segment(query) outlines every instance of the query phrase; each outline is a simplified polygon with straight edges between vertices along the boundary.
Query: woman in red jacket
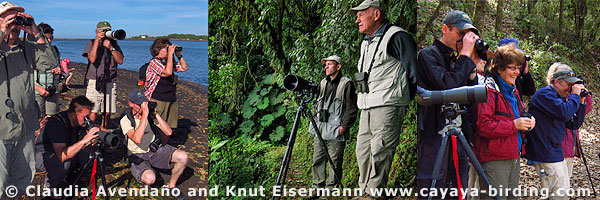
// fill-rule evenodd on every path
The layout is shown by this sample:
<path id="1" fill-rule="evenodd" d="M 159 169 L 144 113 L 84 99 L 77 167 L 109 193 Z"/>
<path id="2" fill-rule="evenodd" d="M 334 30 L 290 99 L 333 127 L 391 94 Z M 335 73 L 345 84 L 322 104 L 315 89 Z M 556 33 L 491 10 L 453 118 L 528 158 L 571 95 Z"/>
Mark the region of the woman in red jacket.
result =
<path id="1" fill-rule="evenodd" d="M 487 88 L 488 102 L 477 104 L 474 118 L 476 119 L 476 132 L 473 146 L 473 150 L 479 161 L 480 161 L 486 175 L 494 188 L 500 189 L 511 188 L 518 188 L 519 182 L 519 157 L 522 145 L 521 133 L 532 129 L 535 125 L 535 119 L 526 117 L 520 117 L 525 110 L 515 86 L 516 79 L 524 62 L 524 53 L 511 44 L 499 47 L 495 52 L 493 61 L 485 81 Z M 501 196 L 502 199 L 508 198 L 512 199 L 517 197 L 511 196 Z M 484 185 L 484 181 L 480 175 L 479 183 Z M 488 197 L 487 195 L 482 195 L 482 199 Z M 487 190 L 487 186 L 480 187 Z M 512 191 L 511 193 L 505 195 L 512 195 Z"/>

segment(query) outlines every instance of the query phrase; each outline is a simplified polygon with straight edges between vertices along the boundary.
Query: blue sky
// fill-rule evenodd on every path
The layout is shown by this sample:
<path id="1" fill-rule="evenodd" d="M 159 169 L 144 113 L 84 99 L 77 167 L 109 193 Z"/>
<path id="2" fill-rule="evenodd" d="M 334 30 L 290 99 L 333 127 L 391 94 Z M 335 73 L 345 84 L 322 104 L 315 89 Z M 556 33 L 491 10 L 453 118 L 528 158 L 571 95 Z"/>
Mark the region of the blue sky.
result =
<path id="1" fill-rule="evenodd" d="M 68 0 L 44 1 L 40 0 L 14 1 L 9 1 L 21 7 L 25 8 L 25 13 L 31 14 L 35 19 L 36 23 L 45 22 L 51 25 L 55 30 L 54 32 L 55 38 L 92 38 L 96 35 L 94 32 L 97 22 L 105 20 L 110 22 L 113 29 L 124 29 L 127 33 L 127 38 L 143 34 L 154 36 L 158 36 L 167 35 L 173 33 L 186 33 L 200 35 L 208 35 L 208 0 L 103 0 L 99 1 L 93 0 L 86 0 L 82 1 Z"/>

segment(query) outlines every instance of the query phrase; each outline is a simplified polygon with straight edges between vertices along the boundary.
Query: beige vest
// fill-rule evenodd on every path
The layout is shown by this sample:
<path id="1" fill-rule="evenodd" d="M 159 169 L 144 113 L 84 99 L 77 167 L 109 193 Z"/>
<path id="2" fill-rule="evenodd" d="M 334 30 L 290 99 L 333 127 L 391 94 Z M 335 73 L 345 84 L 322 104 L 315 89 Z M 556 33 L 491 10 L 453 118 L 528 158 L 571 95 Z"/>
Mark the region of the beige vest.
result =
<path id="1" fill-rule="evenodd" d="M 335 92 L 335 96 L 331 99 L 330 96 L 325 96 L 325 87 L 327 83 L 327 79 L 323 79 L 320 84 L 319 96 L 315 102 L 316 108 L 315 113 L 322 109 L 328 110 L 329 114 L 328 122 L 320 122 L 318 118 L 314 117 L 319 130 L 324 140 L 331 140 L 344 141 L 345 139 L 343 135 L 341 137 L 339 134 L 339 128 L 342 124 L 344 112 L 345 98 L 344 93 L 346 89 L 347 83 L 352 80 L 346 77 L 341 77 L 341 78 Z M 316 131 L 314 128 L 311 123 L 309 128 L 309 132 L 316 135 Z"/>
<path id="2" fill-rule="evenodd" d="M 408 86 L 408 82 L 406 79 L 406 72 L 401 61 L 390 56 L 387 52 L 388 43 L 393 35 L 398 32 L 406 32 L 402 28 L 395 26 L 391 26 L 382 37 L 375 37 L 370 41 L 364 40 L 361 44 L 361 55 L 358 64 L 358 71 L 361 72 L 361 70 L 368 71 L 372 61 L 373 63 L 371 70 L 369 74 L 368 83 L 369 93 L 358 93 L 357 98 L 357 106 L 361 109 L 367 109 L 382 106 L 407 106 L 410 102 L 410 98 Z M 379 42 L 379 48 L 376 47 Z"/>

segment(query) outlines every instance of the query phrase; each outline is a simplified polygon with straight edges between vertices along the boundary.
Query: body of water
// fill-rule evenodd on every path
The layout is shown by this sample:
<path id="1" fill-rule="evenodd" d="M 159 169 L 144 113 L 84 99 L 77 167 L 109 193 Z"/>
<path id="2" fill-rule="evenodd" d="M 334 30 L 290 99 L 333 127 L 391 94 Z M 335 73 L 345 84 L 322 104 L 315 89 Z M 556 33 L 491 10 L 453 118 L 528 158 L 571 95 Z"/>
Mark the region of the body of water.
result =
<path id="1" fill-rule="evenodd" d="M 183 47 L 182 55 L 188 64 L 189 70 L 185 72 L 175 73 L 182 79 L 198 83 L 204 86 L 208 86 L 208 42 L 204 41 L 170 41 L 173 43 L 182 47 Z M 154 41 L 144 40 L 123 40 L 121 41 L 117 41 L 122 50 L 124 55 L 123 65 L 119 65 L 118 68 L 126 69 L 135 71 L 139 70 L 140 66 L 150 61 L 152 57 L 150 53 L 150 47 Z M 90 40 L 57 40 L 52 42 L 53 45 L 57 46 L 61 54 L 62 58 L 69 58 L 72 62 L 87 63 L 87 58 L 82 56 L 83 50 L 86 44 Z"/>

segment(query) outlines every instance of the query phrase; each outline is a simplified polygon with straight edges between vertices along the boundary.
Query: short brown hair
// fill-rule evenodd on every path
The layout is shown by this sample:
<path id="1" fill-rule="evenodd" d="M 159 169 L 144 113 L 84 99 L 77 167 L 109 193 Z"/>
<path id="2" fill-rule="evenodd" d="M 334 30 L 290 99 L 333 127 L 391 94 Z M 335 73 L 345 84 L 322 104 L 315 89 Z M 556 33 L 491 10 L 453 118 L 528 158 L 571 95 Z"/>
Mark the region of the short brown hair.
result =
<path id="1" fill-rule="evenodd" d="M 153 44 L 152 44 L 150 48 L 151 54 L 154 57 L 156 57 L 160 51 L 160 50 L 166 46 L 171 45 L 171 43 L 168 38 L 164 37 L 160 37 L 162 38 L 155 39 Z"/>
<path id="2" fill-rule="evenodd" d="M 494 58 L 490 70 L 490 75 L 498 75 L 498 71 L 504 70 L 508 65 L 512 64 L 516 64 L 522 66 L 525 62 L 525 55 L 521 50 L 517 49 L 513 42 L 508 45 L 505 45 L 497 48 L 494 54 Z"/>
<path id="3" fill-rule="evenodd" d="M 72 99 L 70 103 L 69 102 L 68 112 L 74 113 L 75 112 L 79 112 L 81 109 L 81 107 L 85 107 L 89 109 L 91 109 L 94 107 L 94 103 L 89 100 L 89 99 L 82 95 L 81 95 Z"/>

